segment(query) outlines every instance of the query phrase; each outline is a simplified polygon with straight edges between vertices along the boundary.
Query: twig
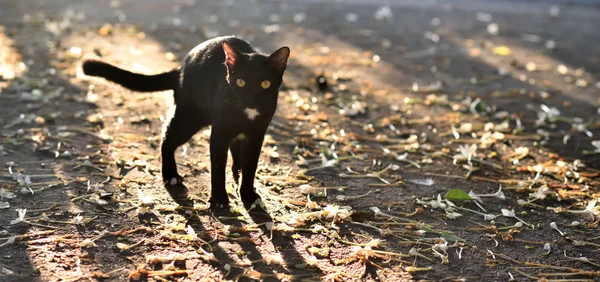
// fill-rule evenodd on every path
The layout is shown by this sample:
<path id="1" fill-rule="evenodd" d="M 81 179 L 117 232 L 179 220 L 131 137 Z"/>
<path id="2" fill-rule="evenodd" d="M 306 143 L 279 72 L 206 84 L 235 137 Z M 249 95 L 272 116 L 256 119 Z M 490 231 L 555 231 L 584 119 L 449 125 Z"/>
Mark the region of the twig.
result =
<path id="1" fill-rule="evenodd" d="M 518 268 L 515 267 L 511 269 L 515 270 L 514 271 L 530 279 L 537 281 L 538 279 L 538 278 L 525 273 L 518 269 Z"/>

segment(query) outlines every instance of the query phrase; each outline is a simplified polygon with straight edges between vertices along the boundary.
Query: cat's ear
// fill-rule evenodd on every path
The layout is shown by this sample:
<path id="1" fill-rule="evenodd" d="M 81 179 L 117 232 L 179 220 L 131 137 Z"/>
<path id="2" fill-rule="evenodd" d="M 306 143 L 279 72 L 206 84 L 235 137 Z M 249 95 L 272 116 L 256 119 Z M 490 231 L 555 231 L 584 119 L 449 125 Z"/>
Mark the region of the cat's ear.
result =
<path id="1" fill-rule="evenodd" d="M 286 69 L 287 63 L 290 53 L 290 49 L 287 47 L 282 47 L 270 55 L 267 61 L 269 65 L 270 66 L 275 69 L 281 72 L 282 72 Z"/>
<path id="2" fill-rule="evenodd" d="M 240 52 L 236 49 L 229 43 L 223 40 L 222 45 L 226 58 L 225 63 L 227 67 L 230 71 L 234 70 L 236 66 L 240 63 L 241 57 L 242 56 Z"/>

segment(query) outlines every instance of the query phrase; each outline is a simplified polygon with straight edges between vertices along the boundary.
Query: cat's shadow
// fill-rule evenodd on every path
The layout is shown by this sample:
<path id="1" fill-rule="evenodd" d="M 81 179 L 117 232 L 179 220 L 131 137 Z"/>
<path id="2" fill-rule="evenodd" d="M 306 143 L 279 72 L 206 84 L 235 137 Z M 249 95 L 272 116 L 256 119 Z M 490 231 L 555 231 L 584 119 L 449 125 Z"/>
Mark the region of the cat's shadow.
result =
<path id="1" fill-rule="evenodd" d="M 171 197 L 179 206 L 184 207 L 193 207 L 194 205 L 194 200 L 190 197 L 189 190 L 184 184 L 179 184 L 175 185 L 165 185 L 165 188 Z"/>
<path id="2" fill-rule="evenodd" d="M 292 240 L 282 232 L 273 229 L 269 223 L 273 223 L 274 219 L 268 211 L 260 206 L 255 206 L 247 210 L 248 214 L 252 220 L 268 238 L 276 248 L 276 252 L 279 252 L 286 265 L 296 265 L 304 262 L 304 260 L 295 247 Z M 172 199 L 182 207 L 194 207 L 194 202 L 199 200 L 190 195 L 187 187 L 183 184 L 169 186 L 165 186 Z M 235 219 L 238 215 L 233 213 L 228 209 L 218 209 L 208 209 L 207 211 L 213 217 L 222 223 L 227 225 L 243 227 L 242 221 Z M 248 254 L 249 259 L 253 261 L 265 261 L 263 254 L 252 244 L 239 244 L 243 251 Z M 216 246 L 213 250 L 218 261 L 228 261 L 231 259 L 228 253 Z M 271 265 L 267 264 L 254 265 L 257 269 L 274 276 L 275 272 Z M 200 228 L 205 228 L 205 222 L 198 221 L 189 223 Z M 231 270 L 230 277 L 238 277 L 243 272 Z M 239 232 L 242 237 L 250 237 L 250 233 L 244 232 Z M 277 269 L 277 272 L 286 272 L 286 269 Z M 192 222 L 199 219 L 196 217 L 191 217 Z M 221 221 L 217 218 L 223 218 Z"/>
<path id="3" fill-rule="evenodd" d="M 306 262 L 295 246 L 294 241 L 290 236 L 281 231 L 275 229 L 273 225 L 268 225 L 268 223 L 274 223 L 274 219 L 268 211 L 261 207 L 258 206 L 248 210 L 248 213 L 254 223 L 258 225 L 258 227 L 275 248 L 275 253 L 279 253 L 285 262 L 286 268 L 277 271 L 284 271 L 285 274 L 290 270 L 287 268 L 295 265 L 300 265 Z M 298 273 L 294 273 L 299 277 L 305 275 L 307 278 L 312 276 L 319 277 L 325 275 L 317 268 L 311 268 L 309 269 L 305 269 L 302 274 Z M 295 274 L 290 272 L 287 274 Z"/>
<path id="4" fill-rule="evenodd" d="M 248 210 L 247 211 L 254 223 L 259 224 L 259 226 L 263 227 L 264 223 L 273 222 L 274 220 L 269 213 L 269 212 L 260 206 L 256 206 Z M 268 232 L 264 232 L 267 231 L 266 228 L 262 231 L 266 234 L 270 233 Z"/>

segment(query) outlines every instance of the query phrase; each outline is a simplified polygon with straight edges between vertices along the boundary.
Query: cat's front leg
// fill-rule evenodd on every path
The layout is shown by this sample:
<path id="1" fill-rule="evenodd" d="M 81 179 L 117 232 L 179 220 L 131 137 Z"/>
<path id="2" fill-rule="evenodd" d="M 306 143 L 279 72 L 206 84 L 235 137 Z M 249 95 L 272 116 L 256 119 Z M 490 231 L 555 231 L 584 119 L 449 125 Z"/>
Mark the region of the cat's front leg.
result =
<path id="1" fill-rule="evenodd" d="M 226 178 L 225 176 L 228 145 L 231 140 L 227 136 L 224 132 L 220 131 L 218 127 L 213 127 L 211 134 L 210 143 L 211 176 L 211 196 L 210 200 L 211 208 L 229 208 L 229 200 L 227 195 L 225 182 Z"/>
<path id="2" fill-rule="evenodd" d="M 236 139 L 230 146 L 230 150 L 232 157 L 233 161 L 232 166 L 232 170 L 234 181 L 237 187 L 239 183 L 239 179 L 242 171 L 243 148 L 245 135 L 240 134 Z"/>
<path id="3" fill-rule="evenodd" d="M 247 137 L 245 150 L 243 152 L 242 182 L 240 192 L 241 199 L 245 207 L 250 207 L 256 200 L 260 198 L 258 194 L 255 192 L 254 185 L 254 180 L 258 162 L 260 155 L 264 136 L 264 132 L 255 132 Z"/>

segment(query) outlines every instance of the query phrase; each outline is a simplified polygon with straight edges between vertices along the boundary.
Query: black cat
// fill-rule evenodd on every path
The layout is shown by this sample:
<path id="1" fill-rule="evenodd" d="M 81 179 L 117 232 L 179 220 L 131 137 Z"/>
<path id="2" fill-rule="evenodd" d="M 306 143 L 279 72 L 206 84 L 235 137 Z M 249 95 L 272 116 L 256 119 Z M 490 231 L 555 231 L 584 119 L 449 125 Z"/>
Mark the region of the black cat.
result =
<path id="1" fill-rule="evenodd" d="M 210 141 L 211 176 L 211 207 L 229 207 L 229 201 L 225 187 L 225 169 L 227 158 L 227 149 L 231 150 L 233 161 L 232 169 L 235 182 L 239 183 L 240 171 L 242 176 L 240 192 L 241 199 L 246 207 L 255 202 L 259 197 L 254 190 L 254 179 L 265 132 L 276 110 L 278 92 L 290 52 L 289 47 L 282 47 L 269 56 L 259 53 L 245 41 L 233 36 L 217 38 L 203 42 L 189 52 L 180 68 L 156 75 L 143 75 L 130 72 L 100 61 L 86 60 L 81 67 L 86 75 L 101 77 L 135 91 L 146 92 L 174 90 L 175 109 L 174 113 L 165 124 L 161 148 L 162 162 L 162 175 L 166 185 L 176 185 L 182 183 L 183 178 L 178 174 L 174 154 L 176 149 L 187 141 L 202 128 L 212 125 Z"/>

